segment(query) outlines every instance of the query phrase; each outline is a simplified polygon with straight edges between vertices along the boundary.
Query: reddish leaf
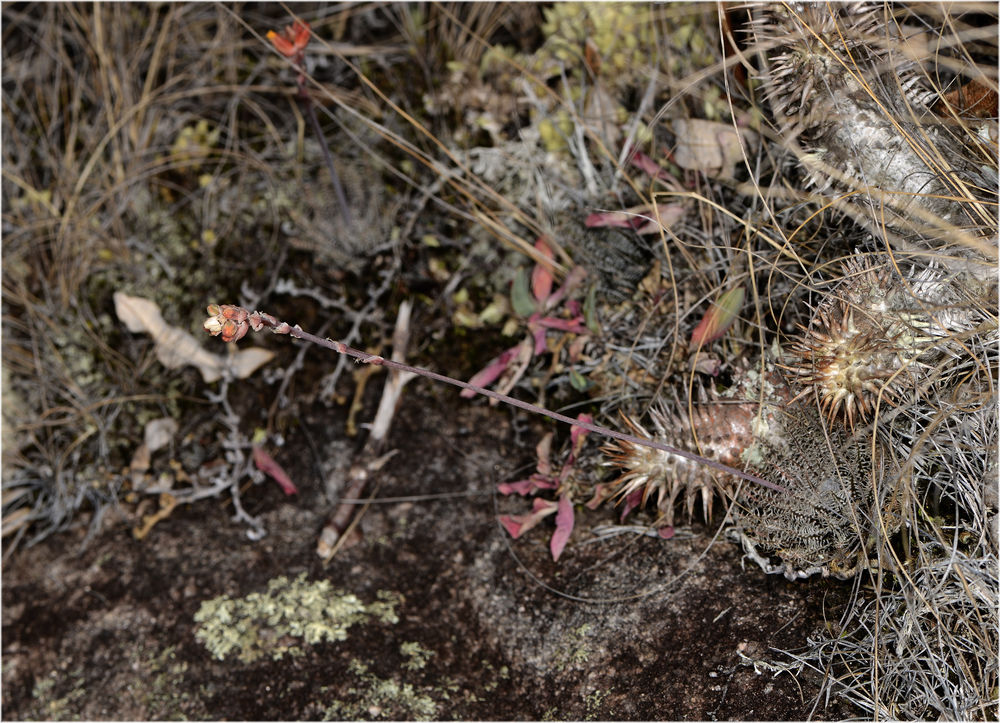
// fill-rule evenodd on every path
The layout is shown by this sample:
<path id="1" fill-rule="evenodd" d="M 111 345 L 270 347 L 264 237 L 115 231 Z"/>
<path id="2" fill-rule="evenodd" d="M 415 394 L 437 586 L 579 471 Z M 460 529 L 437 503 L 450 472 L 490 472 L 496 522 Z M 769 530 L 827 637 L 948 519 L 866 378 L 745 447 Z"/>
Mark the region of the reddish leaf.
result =
<path id="1" fill-rule="evenodd" d="M 499 520 L 510 535 L 515 539 L 539 523 L 545 517 L 556 512 L 558 506 L 553 502 L 536 498 L 533 505 L 533 512 L 525 515 L 500 515 Z"/>
<path id="2" fill-rule="evenodd" d="M 553 534 L 550 543 L 550 549 L 554 561 L 558 560 L 565 546 L 568 541 L 574 526 L 574 515 L 573 506 L 568 494 L 564 493 L 560 498 L 558 504 L 558 510 L 556 516 L 556 530 Z"/>
<path id="3" fill-rule="evenodd" d="M 279 484 L 286 495 L 291 495 L 299 493 L 295 485 L 277 462 L 257 445 L 252 445 L 252 455 L 256 467 L 276 481 Z"/>
<path id="4" fill-rule="evenodd" d="M 513 482 L 498 483 L 497 487 L 497 491 L 504 495 L 517 494 L 522 496 L 526 496 L 533 490 L 534 486 L 530 478 Z"/>
<path id="5" fill-rule="evenodd" d="M 507 350 L 490 362 L 487 366 L 477 373 L 469 380 L 469 384 L 481 387 L 486 387 L 500 377 L 510 363 L 515 357 L 520 347 L 520 344 Z M 464 398 L 473 398 L 477 393 L 469 389 L 463 389 L 460 396 Z"/>
<path id="6" fill-rule="evenodd" d="M 715 377 L 719 375 L 722 367 L 722 362 L 716 355 L 708 353 L 704 351 L 699 351 L 692 354 L 690 361 L 691 366 L 696 372 L 709 375 Z"/>
<path id="7" fill-rule="evenodd" d="M 529 322 L 529 329 L 531 329 L 534 341 L 533 352 L 534 355 L 538 355 L 544 353 L 546 350 L 546 331 L 545 327 L 539 325 L 535 322 Z"/>
<path id="8" fill-rule="evenodd" d="M 744 288 L 740 286 L 726 292 L 713 303 L 692 334 L 690 346 L 696 349 L 722 337 L 736 319 L 742 306 L 744 297 Z"/>
<path id="9" fill-rule="evenodd" d="M 672 526 L 666 526 L 658 529 L 658 534 L 660 538 L 665 539 L 669 539 L 673 537 L 675 533 L 675 528 Z"/>
<path id="10" fill-rule="evenodd" d="M 640 235 L 659 234 L 662 228 L 669 228 L 681 220 L 687 211 L 682 204 L 654 204 L 654 208 L 647 212 L 644 222 L 636 227 L 636 233 Z"/>
<path id="11" fill-rule="evenodd" d="M 650 176 L 661 180 L 668 181 L 673 180 L 671 175 L 664 169 L 659 166 L 653 159 L 640 151 L 636 150 L 630 157 L 630 163 Z"/>
<path id="12" fill-rule="evenodd" d="M 612 486 L 602 483 L 597 483 L 594 488 L 594 495 L 585 505 L 588 509 L 595 510 L 605 502 L 613 493 Z"/>
<path id="13" fill-rule="evenodd" d="M 553 282 L 553 277 L 551 271 L 544 265 L 540 263 L 536 263 L 532 273 L 531 284 L 532 292 L 536 300 L 541 303 L 545 302 L 551 294 Z M 554 259 L 554 254 L 545 241 L 543 236 L 536 241 L 534 246 L 540 253 L 548 259 Z"/>
<path id="14" fill-rule="evenodd" d="M 586 332 L 587 330 L 583 323 L 583 316 L 569 319 L 570 320 L 553 317 L 544 317 L 537 320 L 537 324 L 545 328 L 581 334 Z"/>
<path id="15" fill-rule="evenodd" d="M 626 496 L 624 505 L 620 520 L 624 520 L 627 515 L 642 503 L 643 489 L 641 488 L 635 490 Z"/>
<path id="16" fill-rule="evenodd" d="M 551 478 L 545 475 L 533 474 L 530 478 L 510 483 L 501 483 L 497 485 L 497 489 L 501 494 L 508 495 L 513 493 L 525 496 L 533 493 L 541 489 L 555 489 L 557 485 Z"/>
<path id="17" fill-rule="evenodd" d="M 598 227 L 612 227 L 633 228 L 637 215 L 621 211 L 615 212 L 600 212 L 590 213 L 585 220 L 585 226 L 589 228 Z"/>
<path id="18" fill-rule="evenodd" d="M 686 213 L 685 207 L 681 204 L 654 204 L 654 206 L 639 206 L 622 211 L 593 213 L 589 214 L 584 222 L 587 227 L 618 227 L 631 229 L 642 235 L 660 232 L 661 226 L 665 228 L 676 224 Z"/>
<path id="19" fill-rule="evenodd" d="M 578 454 L 583 442 L 583 440 L 589 431 L 579 426 L 573 426 L 571 429 L 571 445 L 574 455 Z M 578 421 L 589 423 L 593 423 L 593 419 L 592 415 L 582 413 L 577 416 Z"/>
<path id="20" fill-rule="evenodd" d="M 497 384 L 494 388 L 499 394 L 509 394 L 513 388 L 526 371 L 533 355 L 532 341 L 530 337 L 526 337 L 514 350 L 516 354 L 503 371 Z M 490 398 L 490 404 L 495 405 L 498 400 Z"/>

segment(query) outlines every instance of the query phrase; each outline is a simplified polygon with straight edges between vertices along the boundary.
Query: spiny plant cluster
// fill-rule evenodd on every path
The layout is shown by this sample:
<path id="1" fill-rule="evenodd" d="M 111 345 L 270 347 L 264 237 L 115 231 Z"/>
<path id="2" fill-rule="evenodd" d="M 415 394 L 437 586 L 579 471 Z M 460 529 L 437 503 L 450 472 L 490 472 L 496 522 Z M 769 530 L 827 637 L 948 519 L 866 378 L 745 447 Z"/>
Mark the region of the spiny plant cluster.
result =
<path id="1" fill-rule="evenodd" d="M 996 486 L 997 256 L 996 79 L 988 71 L 997 47 L 976 43 L 978 21 L 995 30 L 996 16 L 939 16 L 882 4 L 839 6 L 793 4 L 749 8 L 748 34 L 758 62 L 748 69 L 763 91 L 759 106 L 774 122 L 768 149 L 778 160 L 770 177 L 760 173 L 753 179 L 778 225 L 760 230 L 780 237 L 782 255 L 755 248 L 756 264 L 768 270 L 769 303 L 788 298 L 777 318 L 755 315 L 762 353 L 760 364 L 734 366 L 726 398 L 712 389 L 686 400 L 653 390 L 652 431 L 661 438 L 744 466 L 795 491 L 790 496 L 771 493 L 632 445 L 614 447 L 611 461 L 624 471 L 616 484 L 625 500 L 654 498 L 668 523 L 680 491 L 688 504 L 721 488 L 733 498 L 737 530 L 751 556 L 770 572 L 848 576 L 867 568 L 876 587 L 859 584 L 856 605 L 839 620 L 834 636 L 821 634 L 793 656 L 818 670 L 833 671 L 828 687 L 874 714 L 904 718 L 934 716 L 990 718 L 996 714 L 997 577 Z M 920 29 L 962 52 L 914 53 L 904 46 Z M 961 101 L 961 91 L 980 84 L 992 89 L 992 104 L 978 110 Z M 747 369 L 768 370 L 771 358 L 784 375 L 770 380 L 780 393 L 747 376 Z M 779 185 L 803 188 L 806 206 L 789 204 Z M 792 252 L 809 261 L 796 270 L 780 257 Z M 943 636 L 929 638 L 928 620 Z"/>

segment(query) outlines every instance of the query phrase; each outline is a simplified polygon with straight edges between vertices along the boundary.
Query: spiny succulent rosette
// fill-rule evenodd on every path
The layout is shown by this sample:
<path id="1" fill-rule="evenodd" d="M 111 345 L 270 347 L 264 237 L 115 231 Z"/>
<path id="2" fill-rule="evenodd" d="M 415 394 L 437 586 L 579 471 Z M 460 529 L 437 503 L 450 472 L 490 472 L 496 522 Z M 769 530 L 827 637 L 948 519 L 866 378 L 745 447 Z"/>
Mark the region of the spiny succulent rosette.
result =
<path id="1" fill-rule="evenodd" d="M 856 421 L 869 421 L 877 406 L 884 415 L 892 406 L 918 393 L 920 382 L 942 357 L 962 355 L 960 335 L 972 329 L 982 318 L 963 302 L 958 289 L 941 270 L 928 267 L 902 278 L 895 272 L 888 257 L 857 256 L 845 262 L 841 278 L 822 297 L 808 326 L 790 346 L 792 364 L 787 367 L 806 387 L 803 394 L 815 391 L 822 409 L 831 421 L 842 416 L 853 430 Z"/>
<path id="2" fill-rule="evenodd" d="M 663 405 L 650 411 L 653 437 L 748 471 L 783 487 L 785 492 L 751 488 L 730 475 L 711 472 L 696 463 L 664 452 L 619 442 L 605 447 L 608 463 L 622 472 L 613 485 L 618 498 L 631 507 L 654 498 L 662 521 L 673 525 L 676 504 L 681 498 L 690 517 L 699 498 L 707 520 L 717 494 L 726 499 L 737 527 L 733 528 L 749 557 L 769 573 L 781 573 L 791 580 L 818 574 L 847 578 L 868 565 L 867 555 L 878 535 L 899 531 L 902 489 L 897 489 L 882 444 L 876 444 L 873 457 L 871 439 L 851 434 L 840 425 L 826 423 L 811 400 L 794 400 L 793 391 L 775 366 L 764 360 L 764 370 L 748 367 L 741 369 L 736 384 L 724 393 L 702 391 L 701 399 L 687 411 L 675 405 L 671 412 Z M 626 419 L 632 429 L 648 433 L 637 421 Z"/>

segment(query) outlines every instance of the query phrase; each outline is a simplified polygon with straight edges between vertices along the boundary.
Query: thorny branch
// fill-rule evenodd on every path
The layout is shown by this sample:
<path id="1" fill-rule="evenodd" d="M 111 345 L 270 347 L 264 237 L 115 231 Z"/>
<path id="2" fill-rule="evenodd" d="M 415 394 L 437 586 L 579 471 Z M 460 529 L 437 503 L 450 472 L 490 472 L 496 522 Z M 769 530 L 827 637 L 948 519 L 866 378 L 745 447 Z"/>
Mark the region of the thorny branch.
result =
<path id="1" fill-rule="evenodd" d="M 359 350 L 340 342 L 310 334 L 297 325 L 292 326 L 267 313 L 257 311 L 251 312 L 240 306 L 212 304 L 207 309 L 210 316 L 202 325 L 212 336 L 220 336 L 224 342 L 238 341 L 251 329 L 256 332 L 266 327 L 276 334 L 286 334 L 354 358 L 363 363 L 380 365 L 396 371 L 419 375 L 465 389 L 492 399 L 581 428 L 593 433 L 670 453 L 782 493 L 786 492 L 785 488 L 755 475 L 652 439 L 645 439 L 570 417 L 506 395 L 434 372 Z"/>

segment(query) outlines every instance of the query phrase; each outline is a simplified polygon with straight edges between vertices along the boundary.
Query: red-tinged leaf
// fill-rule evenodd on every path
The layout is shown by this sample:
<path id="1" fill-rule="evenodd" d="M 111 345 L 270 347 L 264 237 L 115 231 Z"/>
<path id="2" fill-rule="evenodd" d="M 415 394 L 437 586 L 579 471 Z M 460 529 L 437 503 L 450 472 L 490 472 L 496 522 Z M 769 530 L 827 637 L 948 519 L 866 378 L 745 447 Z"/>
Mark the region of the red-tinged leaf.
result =
<path id="1" fill-rule="evenodd" d="M 533 340 L 534 338 L 533 354 L 536 356 L 545 352 L 547 347 L 546 342 L 546 331 L 545 327 L 535 324 L 529 326 L 532 330 Z"/>
<path id="2" fill-rule="evenodd" d="M 557 503 L 550 500 L 539 498 L 533 500 L 533 513 L 544 513 L 544 515 L 551 514 L 557 510 Z"/>
<path id="3" fill-rule="evenodd" d="M 636 150 L 630 157 L 630 163 L 651 177 L 666 181 L 673 180 L 670 174 L 656 163 L 653 159 L 640 151 Z"/>
<path id="4" fill-rule="evenodd" d="M 589 431 L 579 426 L 574 425 L 571 429 L 571 446 L 574 456 L 578 454 L 582 446 L 584 439 Z M 593 418 L 591 414 L 582 413 L 577 416 L 577 420 L 586 423 L 593 423 Z"/>
<path id="5" fill-rule="evenodd" d="M 536 498 L 533 507 L 533 512 L 525 515 L 500 515 L 499 520 L 512 538 L 516 539 L 536 525 L 545 517 L 556 512 L 557 508 L 556 503 Z"/>
<path id="6" fill-rule="evenodd" d="M 613 493 L 611 486 L 603 483 L 597 483 L 594 488 L 594 495 L 585 505 L 588 509 L 595 510 L 607 500 Z"/>
<path id="7" fill-rule="evenodd" d="M 716 301 L 712 304 L 691 336 L 690 347 L 698 348 L 722 337 L 736 319 L 743 304 L 744 294 L 744 288 L 740 286 L 726 292 Z"/>
<path id="8" fill-rule="evenodd" d="M 531 285 L 532 292 L 536 300 L 540 303 L 544 303 L 551 293 L 553 282 L 553 277 L 551 271 L 543 264 L 537 262 L 532 272 Z M 554 259 L 554 254 L 545 241 L 543 236 L 536 241 L 534 246 L 542 255 L 548 259 Z"/>
<path id="9" fill-rule="evenodd" d="M 496 490 L 503 495 L 517 494 L 523 496 L 528 495 L 534 487 L 530 479 L 525 479 L 514 482 L 499 483 Z"/>
<path id="10" fill-rule="evenodd" d="M 578 286 L 587 277 L 587 270 L 580 266 L 575 266 L 567 276 L 564 282 L 557 291 L 550 296 L 546 304 L 547 308 L 554 308 Z"/>
<path id="11" fill-rule="evenodd" d="M 486 387 L 500 377 L 517 354 L 521 346 L 520 344 L 505 351 L 493 360 L 485 367 L 471 378 L 468 383 L 480 387 Z M 463 389 L 460 396 L 464 398 L 473 398 L 477 393 L 469 389 Z"/>
<path id="12" fill-rule="evenodd" d="M 508 394 L 522 377 L 526 371 L 533 355 L 531 337 L 526 337 L 515 349 L 515 355 L 501 375 L 500 379 L 495 387 L 495 391 L 501 394 Z M 496 405 L 497 399 L 491 399 L 489 404 Z"/>
<path id="13" fill-rule="evenodd" d="M 571 299 L 566 302 L 566 307 L 571 317 L 582 316 L 582 305 L 577 299 Z"/>
<path id="14" fill-rule="evenodd" d="M 661 227 L 670 228 L 683 218 L 686 212 L 684 204 L 655 204 L 651 207 L 647 205 L 638 206 L 621 211 L 590 213 L 584 222 L 587 227 L 616 227 L 632 229 L 641 235 L 661 232 Z"/>
<path id="15" fill-rule="evenodd" d="M 556 482 L 546 475 L 534 474 L 527 479 L 509 483 L 501 483 L 497 485 L 498 492 L 505 495 L 516 494 L 526 496 L 535 492 L 541 489 L 555 489 L 557 486 Z"/>
<path id="16" fill-rule="evenodd" d="M 544 317 L 537 320 L 537 324 L 545 328 L 581 334 L 586 332 L 587 330 L 583 322 L 582 316 L 571 319 L 563 319 L 555 317 Z"/>
<path id="17" fill-rule="evenodd" d="M 295 485 L 277 462 L 273 458 L 257 445 L 252 445 L 252 454 L 254 462 L 257 468 L 272 478 L 279 484 L 286 495 L 291 495 L 299 493 Z"/>
<path id="18" fill-rule="evenodd" d="M 622 211 L 617 211 L 613 212 L 600 212 L 590 213 L 585 220 L 585 226 L 589 228 L 600 227 L 613 227 L 632 228 L 633 226 L 635 215 Z"/>
<path id="19" fill-rule="evenodd" d="M 558 504 L 558 510 L 556 514 L 556 530 L 553 534 L 550 543 L 550 549 L 554 561 L 558 560 L 568 541 L 572 532 L 574 524 L 574 515 L 573 506 L 568 494 L 564 493 L 560 498 Z"/>
<path id="20" fill-rule="evenodd" d="M 640 235 L 658 234 L 663 229 L 671 227 L 677 223 L 684 217 L 686 210 L 682 204 L 655 204 L 655 208 L 647 211 L 641 219 L 642 223 L 635 227 L 636 233 Z"/>
<path id="21" fill-rule="evenodd" d="M 665 539 L 670 539 L 674 536 L 675 532 L 675 528 L 672 526 L 666 526 L 658 529 L 658 534 L 660 538 Z"/>
<path id="22" fill-rule="evenodd" d="M 721 360 L 715 355 L 702 351 L 698 351 L 691 356 L 691 365 L 695 372 L 709 375 L 714 377 L 718 376 L 721 370 L 722 364 Z"/>
<path id="23" fill-rule="evenodd" d="M 635 490 L 626 496 L 622 513 L 620 519 L 622 522 L 630 512 L 641 504 L 643 495 L 643 489 L 641 488 Z"/>
<path id="24" fill-rule="evenodd" d="M 568 360 L 571 364 L 575 364 L 581 360 L 586 345 L 590 340 L 590 335 L 577 335 L 570 344 L 568 350 Z"/>
<path id="25" fill-rule="evenodd" d="M 303 49 L 308 45 L 310 38 L 310 27 L 308 23 L 303 21 L 296 21 L 292 26 L 292 30 L 294 34 L 294 43 L 297 49 Z"/>

